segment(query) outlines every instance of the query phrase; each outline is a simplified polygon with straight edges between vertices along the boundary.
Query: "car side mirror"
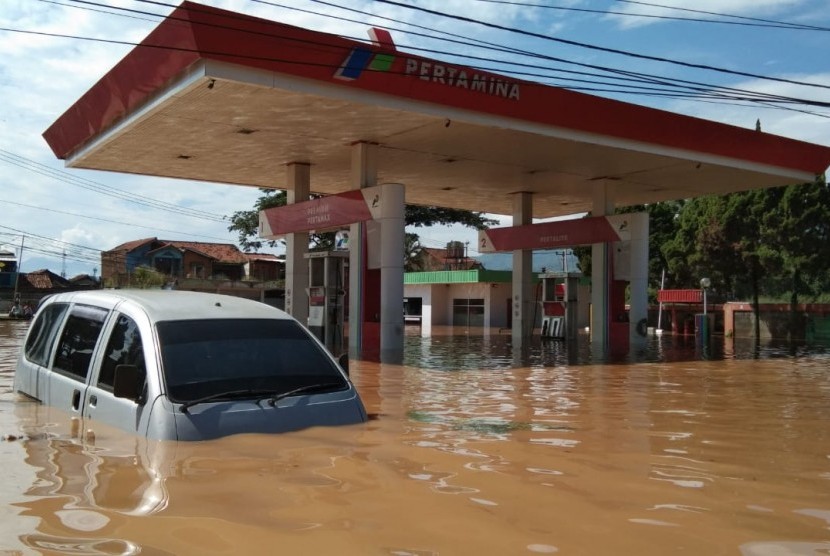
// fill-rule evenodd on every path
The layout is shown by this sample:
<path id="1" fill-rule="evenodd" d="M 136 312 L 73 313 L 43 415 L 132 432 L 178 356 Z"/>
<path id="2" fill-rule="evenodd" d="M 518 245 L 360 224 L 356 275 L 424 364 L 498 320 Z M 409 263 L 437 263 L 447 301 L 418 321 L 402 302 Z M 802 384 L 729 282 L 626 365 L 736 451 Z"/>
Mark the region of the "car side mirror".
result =
<path id="1" fill-rule="evenodd" d="M 139 402 L 142 396 L 145 380 L 145 371 L 141 370 L 135 365 L 129 365 L 124 364 L 115 366 L 114 377 L 113 392 L 116 398 L 124 398 Z"/>
<path id="2" fill-rule="evenodd" d="M 348 377 L 349 373 L 349 363 L 348 352 L 341 354 L 338 358 L 338 363 L 345 372 Z"/>

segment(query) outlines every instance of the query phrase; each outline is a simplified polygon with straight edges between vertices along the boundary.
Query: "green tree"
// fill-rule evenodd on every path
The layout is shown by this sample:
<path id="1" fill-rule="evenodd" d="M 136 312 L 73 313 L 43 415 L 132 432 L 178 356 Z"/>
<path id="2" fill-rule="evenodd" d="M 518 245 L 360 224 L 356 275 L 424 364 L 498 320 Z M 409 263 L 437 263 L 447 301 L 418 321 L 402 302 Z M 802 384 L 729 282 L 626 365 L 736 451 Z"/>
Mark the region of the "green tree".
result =
<path id="1" fill-rule="evenodd" d="M 425 248 L 423 247 L 417 234 L 407 232 L 405 235 L 404 262 L 404 272 L 412 272 L 423 271 L 425 267 Z"/>
<path id="2" fill-rule="evenodd" d="M 791 305 L 796 306 L 803 295 L 813 302 L 830 289 L 830 213 L 830 190 L 823 177 L 811 183 L 778 188 L 775 209 L 767 216 L 767 228 L 770 232 L 769 240 L 780 253 L 780 265 L 770 286 L 776 296 L 781 297 L 788 296 Z"/>
<path id="3" fill-rule="evenodd" d="M 713 291 L 727 297 L 751 297 L 755 315 L 759 314 L 760 283 L 766 267 L 774 263 L 775 254 L 765 242 L 764 215 L 771 197 L 765 189 L 718 196 L 708 196 L 691 199 L 680 214 L 678 231 L 674 239 L 667 244 L 664 251 L 669 262 L 669 269 L 678 287 L 698 288 L 701 277 L 710 277 Z M 760 322 L 756 319 L 756 339 L 760 337 Z"/>
<path id="4" fill-rule="evenodd" d="M 413 205 L 406 205 L 405 212 L 405 222 L 407 226 L 418 227 L 427 227 L 437 225 L 449 225 L 458 224 L 478 230 L 483 230 L 498 223 L 499 221 L 485 217 L 484 213 L 463 209 L 446 208 L 442 207 Z"/>
<path id="5" fill-rule="evenodd" d="M 651 285 L 659 283 L 659 272 L 665 267 L 668 271 L 666 288 L 698 288 L 702 277 L 711 278 L 712 292 L 725 298 L 750 300 L 757 316 L 761 298 L 788 299 L 791 305 L 792 322 L 791 331 L 798 330 L 798 316 L 795 311 L 800 298 L 818 299 L 830 289 L 830 189 L 823 177 L 813 183 L 694 198 L 689 200 L 660 203 L 646 206 L 650 220 L 650 249 L 649 272 Z M 580 269 L 590 274 L 590 247 L 575 249 L 580 257 Z M 617 209 L 617 213 L 643 211 L 642 205 Z M 760 338 L 760 320 L 755 318 L 755 338 Z"/>
<path id="6" fill-rule="evenodd" d="M 278 243 L 274 240 L 262 240 L 258 238 L 259 212 L 269 208 L 283 206 L 287 203 L 286 190 L 259 188 L 263 194 L 255 201 L 253 209 L 235 212 L 229 217 L 230 223 L 228 230 L 237 233 L 239 246 L 246 252 L 257 251 L 266 244 L 272 247 Z"/>
<path id="7" fill-rule="evenodd" d="M 130 279 L 130 283 L 131 287 L 141 288 L 139 289 L 157 288 L 162 286 L 166 283 L 166 279 L 165 275 L 150 267 L 146 266 L 140 266 L 135 268 Z"/>
<path id="8" fill-rule="evenodd" d="M 805 323 L 797 308 L 800 299 L 805 296 L 810 300 L 817 300 L 830 289 L 830 211 L 830 191 L 823 177 L 811 183 L 778 188 L 770 191 L 774 198 L 770 209 L 765 216 L 766 241 L 776 253 L 775 265 L 767 268 L 767 281 L 768 293 L 778 298 L 788 298 L 790 305 L 790 333 L 801 332 Z"/>
<path id="9" fill-rule="evenodd" d="M 688 200 L 679 214 L 676 235 L 664 245 L 663 252 L 668 264 L 671 288 L 698 288 L 700 279 L 705 276 L 711 279 L 713 291 L 727 297 L 731 296 L 746 297 L 753 292 L 752 282 L 747 280 L 758 243 L 758 221 L 751 207 L 751 198 L 746 192 L 723 196 L 706 196 Z"/>
<path id="10" fill-rule="evenodd" d="M 710 276 L 715 289 L 733 298 L 750 299 L 756 316 L 760 314 L 760 300 L 762 296 L 782 297 L 788 289 L 793 309 L 800 291 L 805 291 L 805 275 L 816 285 L 826 273 L 828 256 L 827 189 L 823 183 L 756 190 L 692 199 L 681 214 L 677 236 L 668 245 L 666 251 L 673 274 L 691 287 L 697 287 L 695 277 Z M 760 320 L 755 318 L 755 340 L 760 340 Z"/>
<path id="11" fill-rule="evenodd" d="M 259 212 L 269 208 L 283 206 L 287 203 L 287 196 L 285 190 L 267 189 L 262 188 L 263 195 L 255 201 L 254 208 L 250 210 L 234 212 L 229 219 L 231 223 L 227 230 L 237 232 L 239 245 L 245 251 L 260 250 L 264 244 L 274 247 L 277 242 L 272 240 L 264 241 L 258 238 Z M 427 227 L 435 225 L 447 225 L 458 224 L 479 230 L 486 228 L 497 223 L 497 220 L 485 217 L 483 213 L 461 209 L 410 205 L 406 205 L 405 212 L 405 225 L 415 227 Z M 315 235 L 311 236 L 312 249 L 329 249 L 333 244 L 334 233 Z M 417 234 L 412 234 L 415 240 L 419 239 Z"/>

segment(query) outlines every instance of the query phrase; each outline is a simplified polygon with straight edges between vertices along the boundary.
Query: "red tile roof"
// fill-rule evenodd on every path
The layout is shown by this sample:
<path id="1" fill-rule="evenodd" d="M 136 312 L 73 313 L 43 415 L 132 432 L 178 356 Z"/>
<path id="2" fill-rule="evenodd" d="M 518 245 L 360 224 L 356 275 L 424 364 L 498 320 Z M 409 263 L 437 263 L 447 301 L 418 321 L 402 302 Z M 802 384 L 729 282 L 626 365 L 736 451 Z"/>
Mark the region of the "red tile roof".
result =
<path id="1" fill-rule="evenodd" d="M 147 244 L 151 243 L 152 250 L 157 250 L 168 246 L 172 246 L 179 249 L 184 249 L 196 252 L 221 263 L 240 264 L 247 262 L 248 260 L 245 256 L 235 245 L 231 244 L 180 241 L 159 239 L 154 237 L 126 242 L 107 252 L 129 252 Z"/>
<path id="2" fill-rule="evenodd" d="M 149 242 L 157 241 L 157 238 L 154 237 L 150 238 L 146 238 L 137 240 L 133 240 L 122 244 L 110 250 L 110 252 L 117 251 L 131 251 Z"/>
<path id="3" fill-rule="evenodd" d="M 193 251 L 214 259 L 219 262 L 224 263 L 244 263 L 248 260 L 245 256 L 235 245 L 228 244 L 193 242 L 167 241 L 168 244 L 179 248 Z"/>
<path id="4" fill-rule="evenodd" d="M 33 289 L 44 289 L 46 290 L 58 288 L 64 288 L 69 286 L 69 282 L 64 278 L 46 269 L 38 270 L 26 273 L 21 273 L 21 278 L 25 280 Z"/>

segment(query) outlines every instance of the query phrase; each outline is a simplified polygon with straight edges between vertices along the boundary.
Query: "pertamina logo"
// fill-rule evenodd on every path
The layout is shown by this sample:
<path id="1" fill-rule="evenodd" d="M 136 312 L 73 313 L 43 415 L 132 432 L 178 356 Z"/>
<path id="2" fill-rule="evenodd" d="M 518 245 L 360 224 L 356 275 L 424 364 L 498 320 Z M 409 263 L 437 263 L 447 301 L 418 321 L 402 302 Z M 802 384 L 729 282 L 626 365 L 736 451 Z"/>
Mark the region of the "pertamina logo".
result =
<path id="1" fill-rule="evenodd" d="M 406 58 L 402 73 L 406 76 L 416 77 L 421 80 L 446 86 L 505 98 L 511 100 L 520 100 L 520 84 L 486 74 L 477 72 L 471 69 L 414 58 Z M 357 47 L 352 50 L 335 73 L 334 78 L 351 81 L 358 79 L 365 70 L 388 72 L 397 58 L 392 54 L 376 53 L 369 49 Z"/>
<path id="2" fill-rule="evenodd" d="M 334 77 L 341 79 L 350 81 L 359 78 L 363 71 L 367 69 L 375 71 L 385 72 L 389 70 L 396 57 L 390 54 L 376 53 L 368 49 L 360 48 L 355 48 L 350 53 L 335 73 Z"/>

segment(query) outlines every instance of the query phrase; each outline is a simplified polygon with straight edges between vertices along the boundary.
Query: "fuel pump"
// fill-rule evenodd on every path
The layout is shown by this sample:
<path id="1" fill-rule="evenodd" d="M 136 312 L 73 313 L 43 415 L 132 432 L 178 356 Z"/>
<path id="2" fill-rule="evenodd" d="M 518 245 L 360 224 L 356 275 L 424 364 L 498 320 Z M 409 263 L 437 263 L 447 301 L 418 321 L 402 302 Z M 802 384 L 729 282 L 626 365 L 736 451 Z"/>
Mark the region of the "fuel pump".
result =
<path id="1" fill-rule="evenodd" d="M 309 308 L 308 329 L 318 337 L 333 355 L 338 356 L 343 352 L 345 344 L 344 337 L 345 297 L 347 278 L 348 251 L 325 251 L 305 254 L 309 264 Z"/>
<path id="2" fill-rule="evenodd" d="M 542 302 L 543 312 L 541 337 L 548 338 L 576 340 L 578 332 L 577 316 L 578 302 L 578 286 L 581 273 L 569 272 L 544 272 L 538 276 L 542 283 Z"/>

